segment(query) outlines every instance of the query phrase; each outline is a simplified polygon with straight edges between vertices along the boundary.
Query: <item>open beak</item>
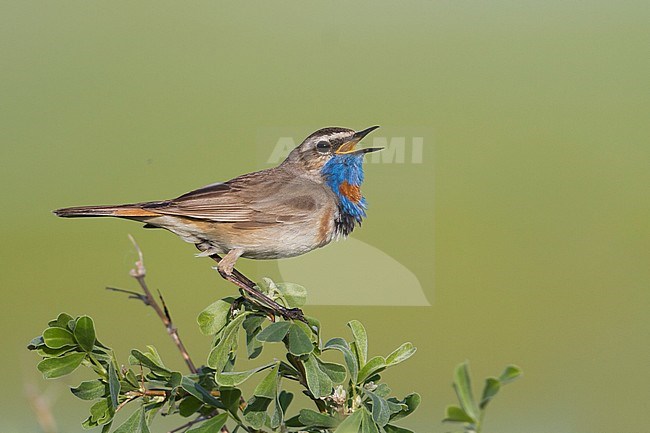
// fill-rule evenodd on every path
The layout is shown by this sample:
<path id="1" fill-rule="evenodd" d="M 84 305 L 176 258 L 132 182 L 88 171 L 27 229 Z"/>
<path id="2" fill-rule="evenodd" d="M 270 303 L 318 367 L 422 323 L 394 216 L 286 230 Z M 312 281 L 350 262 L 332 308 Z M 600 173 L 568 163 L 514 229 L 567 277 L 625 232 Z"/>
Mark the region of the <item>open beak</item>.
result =
<path id="1" fill-rule="evenodd" d="M 368 128 L 361 131 L 356 132 L 349 141 L 343 143 L 335 152 L 337 154 L 363 154 L 381 150 L 384 149 L 380 147 L 374 148 L 367 148 L 355 149 L 355 146 L 367 135 L 371 132 L 380 127 L 378 126 L 373 126 Z"/>

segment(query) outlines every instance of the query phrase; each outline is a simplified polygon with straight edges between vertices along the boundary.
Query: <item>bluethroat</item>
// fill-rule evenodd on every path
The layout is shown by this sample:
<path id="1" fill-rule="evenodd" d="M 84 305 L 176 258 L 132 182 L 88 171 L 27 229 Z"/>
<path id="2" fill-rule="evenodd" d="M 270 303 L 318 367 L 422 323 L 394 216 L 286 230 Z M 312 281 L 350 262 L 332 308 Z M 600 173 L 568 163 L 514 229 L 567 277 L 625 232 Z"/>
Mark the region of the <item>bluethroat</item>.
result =
<path id="1" fill-rule="evenodd" d="M 302 318 L 301 312 L 284 308 L 255 289 L 254 283 L 234 268 L 238 257 L 254 259 L 273 259 L 297 256 L 326 245 L 335 239 L 347 236 L 365 218 L 366 202 L 360 191 L 364 176 L 362 165 L 364 155 L 382 148 L 355 148 L 360 140 L 379 126 L 375 126 L 359 131 L 336 127 L 323 128 L 311 134 L 276 167 L 243 175 L 222 183 L 215 183 L 168 200 L 119 205 L 84 206 L 59 209 L 53 212 L 60 217 L 89 217 L 110 216 L 143 222 L 145 228 L 163 228 L 194 244 L 202 252 L 198 255 L 212 257 L 218 264 L 217 269 L 224 278 L 240 287 L 261 305 L 288 318 Z"/>

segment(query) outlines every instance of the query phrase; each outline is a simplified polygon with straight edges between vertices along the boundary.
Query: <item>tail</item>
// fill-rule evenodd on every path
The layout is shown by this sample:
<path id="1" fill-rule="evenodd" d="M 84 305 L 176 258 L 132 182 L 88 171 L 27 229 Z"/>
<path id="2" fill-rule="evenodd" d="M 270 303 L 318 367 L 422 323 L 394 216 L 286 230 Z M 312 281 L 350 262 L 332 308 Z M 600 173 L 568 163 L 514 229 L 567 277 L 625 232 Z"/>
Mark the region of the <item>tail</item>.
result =
<path id="1" fill-rule="evenodd" d="M 143 209 L 141 204 L 130 204 L 126 205 L 110 205 L 90 206 L 74 207 L 58 209 L 53 211 L 54 214 L 60 217 L 70 218 L 81 217 L 101 217 L 105 216 L 131 218 L 155 216 L 158 216 L 159 214 Z"/>

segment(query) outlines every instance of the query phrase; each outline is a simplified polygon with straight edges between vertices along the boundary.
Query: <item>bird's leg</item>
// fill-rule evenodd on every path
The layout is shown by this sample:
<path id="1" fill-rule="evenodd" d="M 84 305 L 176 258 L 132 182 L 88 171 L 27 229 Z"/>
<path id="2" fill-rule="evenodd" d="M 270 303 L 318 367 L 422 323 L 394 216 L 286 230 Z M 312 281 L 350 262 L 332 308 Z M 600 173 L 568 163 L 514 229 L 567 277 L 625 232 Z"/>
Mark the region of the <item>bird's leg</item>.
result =
<path id="1" fill-rule="evenodd" d="M 243 254 L 244 250 L 236 248 L 229 251 L 218 263 L 217 268 L 218 266 L 218 271 L 222 274 L 232 275 L 235 263 L 239 257 Z"/>
<path id="2" fill-rule="evenodd" d="M 302 310 L 295 308 L 289 309 L 279 304 L 275 301 L 262 293 L 255 288 L 255 283 L 233 267 L 235 259 L 242 253 L 240 253 L 235 257 L 231 264 L 226 263 L 222 268 L 221 262 L 226 259 L 228 255 L 222 259 L 220 255 L 216 253 L 207 255 L 217 262 L 217 269 L 223 278 L 237 286 L 250 296 L 255 303 L 264 308 L 267 308 L 288 320 L 300 320 L 306 323 Z M 197 248 L 202 251 L 206 251 L 208 247 L 203 244 L 196 244 Z M 230 273 L 225 271 L 230 267 Z"/>

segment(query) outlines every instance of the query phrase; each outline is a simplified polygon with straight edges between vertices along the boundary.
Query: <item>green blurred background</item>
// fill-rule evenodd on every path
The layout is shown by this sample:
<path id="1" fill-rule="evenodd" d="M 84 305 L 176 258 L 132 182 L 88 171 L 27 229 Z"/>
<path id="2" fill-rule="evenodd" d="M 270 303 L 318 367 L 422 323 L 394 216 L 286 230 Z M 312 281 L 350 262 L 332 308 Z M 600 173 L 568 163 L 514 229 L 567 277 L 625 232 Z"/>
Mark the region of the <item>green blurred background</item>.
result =
<path id="1" fill-rule="evenodd" d="M 453 366 L 469 358 L 475 378 L 497 373 L 510 361 L 524 368 L 525 378 L 505 389 L 490 409 L 485 432 L 645 432 L 650 411 L 650 290 L 650 130 L 648 4 L 644 2 L 567 1 L 294 2 L 253 3 L 142 1 L 20 1 L 0 3 L 0 119 L 2 203 L 1 229 L 3 315 L 1 430 L 38 433 L 39 427 L 24 395 L 26 388 L 40 390 L 51 402 L 61 432 L 79 431 L 88 406 L 70 395 L 63 381 L 45 382 L 34 369 L 38 358 L 24 347 L 60 311 L 94 316 L 100 336 L 125 360 L 128 349 L 154 343 L 174 367 L 184 367 L 153 312 L 102 289 L 107 285 L 135 288 L 127 273 L 136 257 L 125 235 L 134 233 L 145 252 L 152 287 L 161 289 L 192 355 L 202 361 L 209 342 L 194 325 L 197 313 L 219 295 L 236 293 L 188 245 L 162 231 L 142 231 L 134 222 L 103 220 L 58 220 L 49 211 L 57 207 L 168 198 L 200 186 L 262 168 L 278 137 L 266 131 L 287 131 L 298 140 L 320 127 L 334 125 L 361 128 L 380 123 L 383 137 L 426 130 L 422 164 L 368 164 L 364 191 L 370 203 L 369 218 L 353 237 L 392 257 L 417 276 L 431 307 L 311 306 L 307 313 L 321 317 L 326 336 L 347 335 L 346 322 L 355 317 L 367 325 L 372 353 L 385 354 L 407 339 L 419 346 L 417 356 L 385 376 L 399 395 L 418 390 L 425 400 L 418 413 L 402 424 L 419 432 L 444 432 L 450 428 L 440 423 L 445 405 L 455 400 L 450 384 Z M 275 271 L 273 265 L 241 261 L 241 269 L 257 277 Z M 374 261 L 360 253 L 351 264 L 360 275 L 372 273 Z M 324 279 L 338 264 L 324 262 Z M 85 376 L 77 374 L 66 382 L 74 385 Z M 346 243 L 332 245 L 344 254 Z"/>

